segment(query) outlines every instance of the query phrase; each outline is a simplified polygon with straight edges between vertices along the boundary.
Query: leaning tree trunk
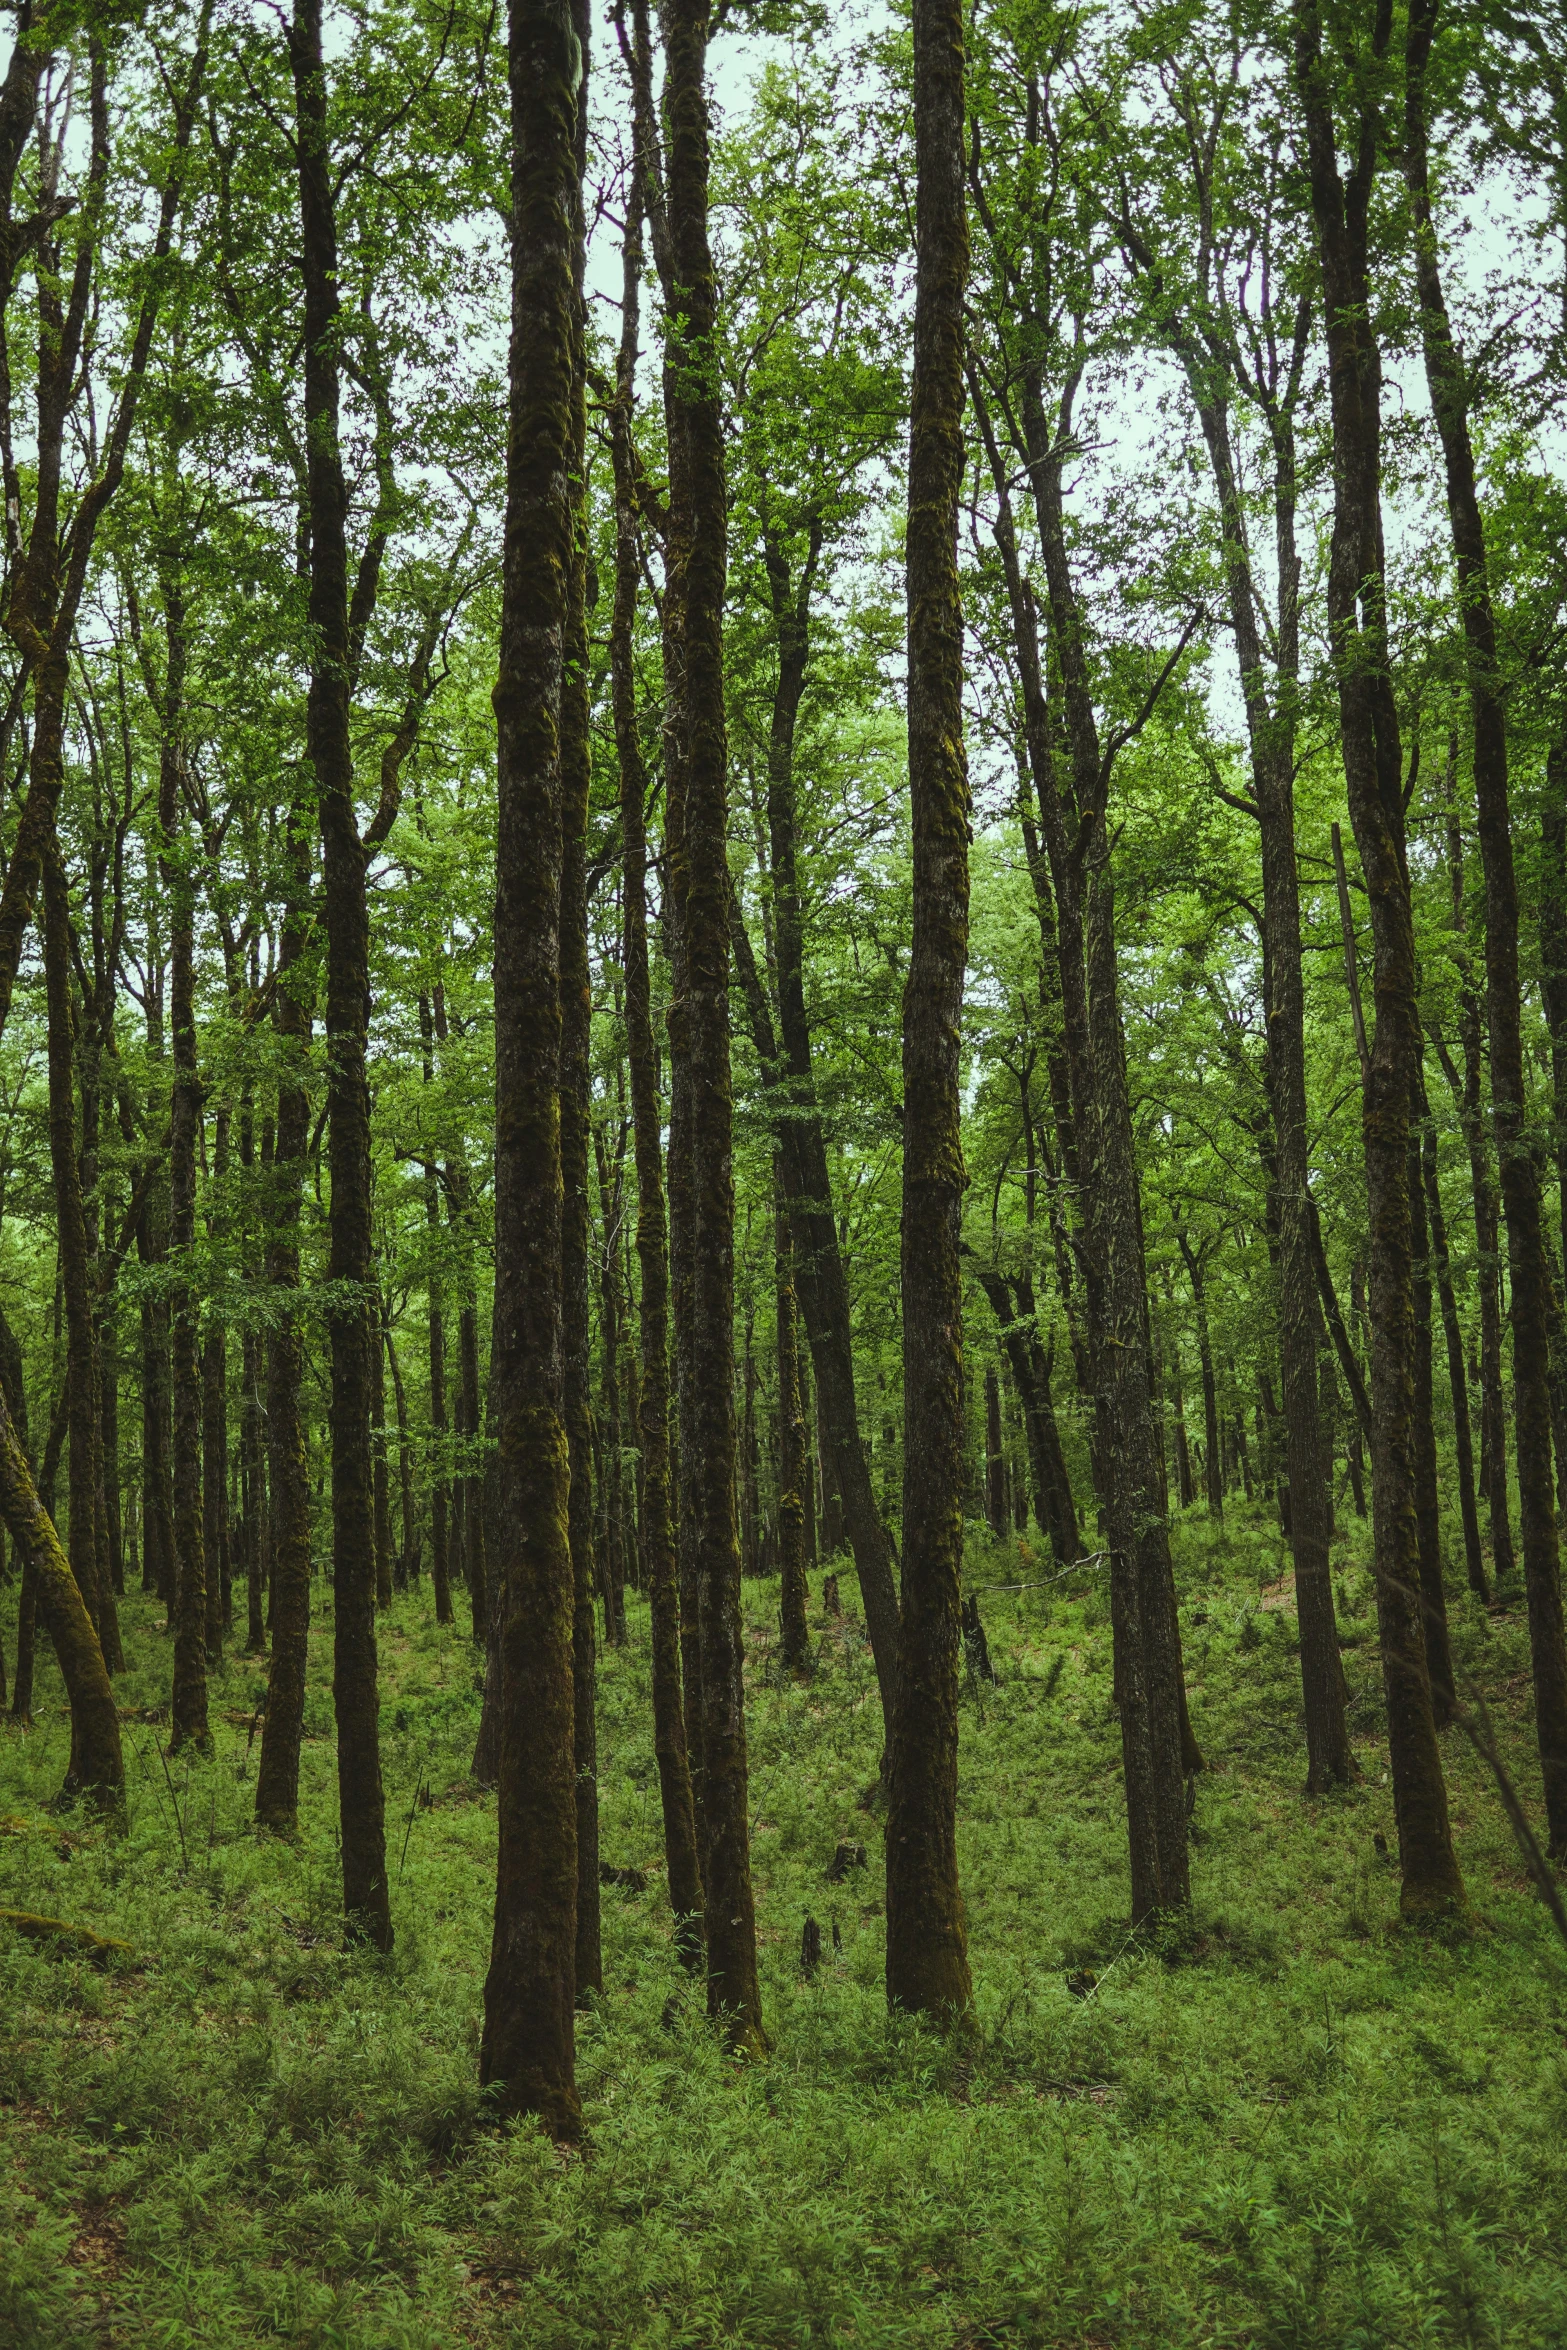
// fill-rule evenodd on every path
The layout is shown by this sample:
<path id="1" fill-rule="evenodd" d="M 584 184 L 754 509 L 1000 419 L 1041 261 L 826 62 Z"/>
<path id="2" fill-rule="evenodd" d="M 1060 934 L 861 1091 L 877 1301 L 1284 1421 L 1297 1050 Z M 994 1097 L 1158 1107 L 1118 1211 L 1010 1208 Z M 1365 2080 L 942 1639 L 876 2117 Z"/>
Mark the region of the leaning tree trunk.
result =
<path id="1" fill-rule="evenodd" d="M 93 1291 L 76 1137 L 73 1026 L 69 968 L 69 913 L 66 883 L 57 840 L 51 834 L 44 860 L 44 952 L 48 1015 L 49 1139 L 67 1339 L 66 1377 L 69 1436 L 69 1540 L 72 1570 L 110 1670 L 121 1661 L 114 1593 L 99 1565 L 98 1518 L 101 1425 L 99 1412 Z M 77 1777 L 74 1757 L 68 1787 Z"/>
<path id="2" fill-rule="evenodd" d="M 577 1872 L 570 1478 L 562 1373 L 561 960 L 562 790 L 560 718 L 575 527 L 570 479 L 580 316 L 575 273 L 579 192 L 577 109 L 582 47 L 554 0 L 514 0 L 508 29 L 511 118 L 511 344 L 501 628 L 495 703 L 498 732 L 498 821 L 494 936 L 496 1041 L 495 1306 L 491 1378 L 500 1498 L 496 1596 L 501 1660 L 496 1904 L 479 2068 L 502 2113 L 536 2112 L 556 2137 L 575 2137 L 582 2123 L 574 2073 Z"/>
<path id="3" fill-rule="evenodd" d="M 903 1005 L 904 1174 L 901 1252 L 905 1443 L 902 1603 L 889 1775 L 886 1982 L 889 2005 L 947 2020 L 966 2014 L 973 2001 L 956 1845 L 958 1671 L 966 1440 L 962 1363 L 960 1030 L 968 942 L 970 797 L 963 743 L 963 630 L 956 539 L 962 448 L 964 301 L 969 259 L 963 176 L 964 28 L 960 0 L 913 0 L 916 164 L 916 283 L 907 534 L 909 764 L 913 858 L 913 946 Z"/>
<path id="4" fill-rule="evenodd" d="M 1567 1634 L 1564 1630 L 1557 1520 L 1551 1473 L 1552 1412 L 1549 1352 L 1552 1276 L 1541 1211 L 1538 1171 L 1526 1120 L 1518 950 L 1519 916 L 1511 834 L 1505 696 L 1470 430 L 1469 375 L 1450 329 L 1430 208 L 1425 79 L 1437 17 L 1437 0 L 1412 0 L 1406 44 L 1405 170 L 1413 208 L 1416 276 L 1427 383 L 1444 456 L 1448 513 L 1468 661 L 1477 824 L 1486 891 L 1485 949 L 1493 1108 L 1511 1279 L 1514 1384 L 1521 1532 L 1533 1670 L 1536 1721 L 1551 1851 L 1567 1856 Z"/>
<path id="5" fill-rule="evenodd" d="M 380 1752 L 371 1426 L 371 1182 L 366 1040 L 369 989 L 366 860 L 356 821 L 349 693 L 351 658 L 346 536 L 347 495 L 339 448 L 339 281 L 334 181 L 327 120 L 321 0 L 296 0 L 290 33 L 304 290 L 304 402 L 310 542 L 309 611 L 314 640 L 306 716 L 306 749 L 316 780 L 322 841 L 330 1171 L 330 1404 L 334 1627 L 333 1697 L 336 1720 L 344 1912 L 350 1930 L 385 1953 L 392 1945 Z"/>
<path id="6" fill-rule="evenodd" d="M 118 1812 L 124 1805 L 124 1773 L 118 1714 L 100 1643 L 50 1517 L 39 1498 L 25 1452 L 0 1391 L 0 1514 L 32 1577 L 37 1609 L 52 1638 L 71 1710 L 72 1750 L 68 1789 L 104 1809 Z"/>
<path id="7" fill-rule="evenodd" d="M 1405 1914 L 1443 1911 L 1464 1897 L 1453 1845 L 1422 1630 L 1412 1434 L 1414 1330 L 1408 1154 L 1412 1089 L 1420 1052 L 1412 907 L 1403 840 L 1401 751 L 1387 657 L 1380 506 L 1380 361 L 1370 322 L 1366 221 L 1380 140 L 1375 105 L 1362 105 L 1350 182 L 1341 180 L 1316 0 L 1295 0 L 1295 80 L 1304 115 L 1315 238 L 1326 303 L 1336 502 L 1327 592 L 1348 800 L 1370 902 L 1377 1018 L 1365 1085 L 1363 1123 L 1370 1235 L 1374 1567 Z"/>

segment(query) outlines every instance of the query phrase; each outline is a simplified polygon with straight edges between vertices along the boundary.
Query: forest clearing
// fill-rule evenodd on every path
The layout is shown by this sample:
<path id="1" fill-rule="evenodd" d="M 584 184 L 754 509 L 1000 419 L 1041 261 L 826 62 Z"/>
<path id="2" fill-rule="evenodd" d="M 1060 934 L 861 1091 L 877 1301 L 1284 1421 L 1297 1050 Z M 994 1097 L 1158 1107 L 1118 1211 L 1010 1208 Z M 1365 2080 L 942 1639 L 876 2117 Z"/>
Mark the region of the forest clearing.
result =
<path id="1" fill-rule="evenodd" d="M 1567 1617 L 1567 93 L 1565 0 L 608 0 L 9 0 L 0 148 L 0 2345 L 462 2344 L 1089 2350 L 1567 2350 Z"/>

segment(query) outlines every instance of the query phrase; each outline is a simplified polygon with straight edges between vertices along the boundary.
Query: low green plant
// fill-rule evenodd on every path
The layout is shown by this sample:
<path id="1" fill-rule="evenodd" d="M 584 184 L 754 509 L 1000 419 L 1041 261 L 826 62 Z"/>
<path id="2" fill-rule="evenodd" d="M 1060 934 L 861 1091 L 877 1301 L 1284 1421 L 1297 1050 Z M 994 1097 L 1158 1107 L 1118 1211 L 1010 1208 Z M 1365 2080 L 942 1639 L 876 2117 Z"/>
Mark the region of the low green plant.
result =
<path id="1" fill-rule="evenodd" d="M 387 1961 L 341 1945 L 329 1709 L 311 1713 L 297 1845 L 255 1836 L 250 1663 L 232 1662 L 214 1690 L 215 1758 L 162 1768 L 155 1727 L 127 1724 L 131 1814 L 125 1833 L 50 1812 L 69 1732 L 52 1666 L 40 1668 L 37 1728 L 0 1741 L 0 1904 L 62 1916 L 132 1945 L 104 1968 L 0 1934 L 0 2342 L 34 2346 L 301 2343 L 365 2350 L 508 2343 L 536 2349 L 926 2350 L 1468 2345 L 1553 2350 L 1563 2342 L 1559 2249 L 1567 2216 L 1566 1960 L 1523 1873 L 1485 1768 L 1456 1735 L 1443 1746 L 1474 1916 L 1466 1933 L 1436 1939 L 1400 1929 L 1374 1651 L 1345 1650 L 1360 1780 L 1331 1799 L 1305 1800 L 1297 1659 L 1271 1634 L 1249 1649 L 1222 1632 L 1255 1590 L 1261 1518 L 1223 1558 L 1182 1531 L 1178 1565 L 1193 1719 L 1208 1766 L 1195 1782 L 1194 1912 L 1176 1931 L 1131 1933 L 1110 1645 L 1088 1579 L 981 1602 L 1000 1680 L 962 1710 L 961 1852 L 978 2001 L 977 2029 L 950 2042 L 884 2008 L 880 1829 L 858 1805 L 875 1773 L 881 1729 L 871 1662 L 847 1573 L 843 1623 L 814 1622 L 821 1667 L 805 1686 L 768 1678 L 775 1587 L 747 1584 L 753 1846 L 770 2058 L 737 2067 L 716 2043 L 672 1950 L 649 1722 L 645 1610 L 632 1600 L 630 1644 L 600 1659 L 603 1855 L 647 1882 L 604 1888 L 605 1993 L 578 2020 L 587 2145 L 568 2158 L 527 2128 L 490 2127 L 475 2060 L 493 1873 L 494 1804 L 466 1776 L 478 1711 L 471 1642 L 428 1621 L 428 1591 L 400 1597 L 381 1627 L 384 1747 L 397 1945 Z M 1467 1633 L 1519 1786 L 1533 1805 L 1522 1618 Z M 128 1600 L 123 1704 L 157 1703 L 169 1657 L 149 1606 Z M 800 1919 L 822 1922 L 823 1963 L 801 1974 Z M 315 1689 L 329 1686 L 330 1616 L 313 1628 Z M 828 1882 L 837 1844 L 864 1843 L 867 1867 Z"/>

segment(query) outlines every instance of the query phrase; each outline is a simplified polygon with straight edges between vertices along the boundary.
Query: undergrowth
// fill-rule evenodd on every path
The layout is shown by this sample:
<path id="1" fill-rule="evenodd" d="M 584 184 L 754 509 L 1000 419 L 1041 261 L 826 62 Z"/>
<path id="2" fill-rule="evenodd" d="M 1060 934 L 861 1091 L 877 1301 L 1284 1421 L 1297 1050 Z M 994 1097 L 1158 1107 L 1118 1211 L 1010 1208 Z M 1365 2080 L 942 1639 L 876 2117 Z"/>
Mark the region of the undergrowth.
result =
<path id="1" fill-rule="evenodd" d="M 132 1946 L 100 1966 L 0 1930 L 0 2342 L 11 2347 L 290 2343 L 377 2350 L 484 2344 L 986 2350 L 1138 2345 L 1551 2346 L 1567 2342 L 1560 2248 L 1567 2216 L 1567 1971 L 1482 1768 L 1455 1734 L 1443 1743 L 1472 1914 L 1439 1935 L 1400 1929 L 1371 1594 L 1358 1527 L 1334 1554 L 1360 1783 L 1342 1797 L 1305 1802 L 1295 1625 L 1276 1530 L 1235 1514 L 1222 1533 L 1195 1516 L 1177 1532 L 1183 1633 L 1194 1720 L 1210 1768 L 1196 1783 L 1193 1916 L 1160 1940 L 1131 1937 L 1107 1603 L 1094 1569 L 1059 1580 L 1042 1548 L 972 1535 L 969 1563 L 999 1680 L 965 1687 L 960 1838 L 978 2002 L 976 2030 L 949 2041 L 885 2014 L 879 1822 L 861 1807 L 880 1749 L 874 1678 L 858 1618 L 813 1617 L 818 1669 L 800 1686 L 777 1669 L 773 1585 L 747 1583 L 753 1851 L 770 2058 L 736 2067 L 717 2046 L 672 1954 L 649 1723 L 646 1610 L 631 1602 L 629 1648 L 601 1658 L 603 1855 L 647 1884 L 605 1888 L 605 1996 L 579 2023 L 587 2147 L 568 2158 L 531 2130 L 490 2128 L 475 2073 L 493 1872 L 494 1807 L 467 1779 L 479 1704 L 472 1643 L 430 1623 L 428 1587 L 399 1599 L 382 1629 L 383 1737 L 396 1951 L 385 1961 L 340 1944 L 327 1586 L 319 1581 L 298 1846 L 258 1838 L 250 1825 L 261 1665 L 232 1656 L 214 1685 L 215 1758 L 165 1763 L 157 1723 L 126 1719 L 131 1821 L 123 1834 L 50 1809 L 69 1746 L 58 1676 L 41 1663 L 36 1728 L 0 1739 L 0 1905 L 61 1917 Z M 1532 1805 L 1525 1622 L 1454 1599 L 1455 1647 L 1486 1693 Z M 127 1715 L 164 1702 L 170 1658 L 155 1609 L 136 1595 L 124 1605 Z M 821 1926 L 822 1967 L 800 1971 L 805 1916 Z M 828 1876 L 839 1844 L 864 1845 L 866 1865 Z"/>

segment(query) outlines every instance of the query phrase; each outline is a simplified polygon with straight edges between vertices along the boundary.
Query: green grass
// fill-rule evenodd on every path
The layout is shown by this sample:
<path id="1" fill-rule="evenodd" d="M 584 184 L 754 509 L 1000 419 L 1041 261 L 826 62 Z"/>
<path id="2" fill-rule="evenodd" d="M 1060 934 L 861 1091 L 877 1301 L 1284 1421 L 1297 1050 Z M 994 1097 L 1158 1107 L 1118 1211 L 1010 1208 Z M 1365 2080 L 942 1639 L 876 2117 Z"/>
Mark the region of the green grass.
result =
<path id="1" fill-rule="evenodd" d="M 1280 1566 L 1277 1537 L 1252 1520 L 1215 1539 L 1197 1517 L 1178 1537 L 1193 1716 L 1211 1766 L 1197 1798 L 1192 1929 L 1161 1949 L 1131 1940 L 1106 1603 L 1091 1578 L 981 1601 L 1001 1684 L 965 1696 L 961 1840 L 980 2019 L 973 2037 L 949 2043 L 885 2015 L 878 1824 L 857 1806 L 879 1751 L 874 1681 L 858 1624 L 817 1625 L 821 1668 L 809 1687 L 783 1686 L 771 1662 L 773 1587 L 749 1584 L 753 1846 L 771 2059 L 732 2065 L 683 1991 L 664 1902 L 641 1610 L 626 1653 L 602 1660 L 604 1856 L 651 1869 L 646 1892 L 605 1891 L 606 1996 L 578 2037 L 588 2147 L 568 2160 L 532 2132 L 487 2127 L 475 2063 L 492 1885 L 493 1804 L 466 1784 L 478 1704 L 471 1644 L 427 1621 L 428 1591 L 399 1602 L 383 1632 L 384 1744 L 397 1951 L 385 1962 L 339 1943 L 327 1621 L 317 1622 L 298 1848 L 251 1831 L 258 1666 L 235 1658 L 215 1685 L 216 1759 L 164 1766 L 154 1727 L 126 1724 L 132 1819 L 124 1835 L 49 1811 L 68 1747 L 53 1662 L 40 1670 L 38 1727 L 0 1739 L 0 1900 L 127 1940 L 136 1956 L 100 1969 L 0 1933 L 0 2345 L 309 2343 L 377 2350 L 473 2343 L 977 2349 L 981 2346 L 1567 2344 L 1567 1961 L 1525 1880 L 1491 1786 L 1456 1735 L 1446 1752 L 1474 1919 L 1435 1938 L 1398 1928 L 1395 1873 L 1374 1842 L 1392 1835 L 1369 1588 L 1360 1550 L 1339 1552 L 1361 1785 L 1341 1799 L 1305 1804 L 1293 1614 L 1262 1596 Z M 1523 1615 L 1488 1621 L 1454 1598 L 1456 1642 L 1488 1691 L 1532 1804 Z M 127 1708 L 164 1700 L 170 1655 L 140 1597 L 126 1604 Z M 975 1539 L 973 1582 L 1045 1577 L 1048 1564 Z M 798 1969 L 804 1914 L 820 1920 L 830 1955 L 811 1982 Z M 867 1844 L 865 1873 L 826 1881 L 839 1839 Z"/>

